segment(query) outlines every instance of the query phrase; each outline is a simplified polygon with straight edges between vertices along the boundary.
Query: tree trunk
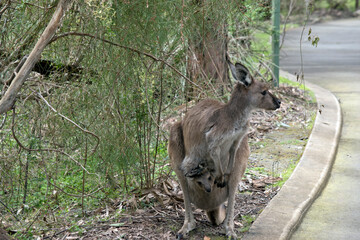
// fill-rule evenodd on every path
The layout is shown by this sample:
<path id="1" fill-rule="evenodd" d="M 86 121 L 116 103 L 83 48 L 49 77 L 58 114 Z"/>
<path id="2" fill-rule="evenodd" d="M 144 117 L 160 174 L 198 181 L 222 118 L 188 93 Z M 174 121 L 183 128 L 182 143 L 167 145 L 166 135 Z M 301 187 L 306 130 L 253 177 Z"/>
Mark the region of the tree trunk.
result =
<path id="1" fill-rule="evenodd" d="M 201 16 L 204 0 L 200 0 L 195 2 L 199 7 L 199 12 L 198 10 L 199 17 L 203 23 L 201 27 L 199 24 L 197 29 L 195 29 L 189 42 L 187 70 L 189 78 L 195 83 L 205 89 L 213 88 L 219 95 L 223 95 L 223 90 L 225 85 L 229 84 L 229 78 L 226 60 L 227 46 L 227 31 L 225 23 L 220 23 L 213 19 L 208 18 L 204 19 L 204 16 Z M 187 87 L 187 100 L 202 97 L 200 92 L 195 91 L 193 87 Z"/>
<path id="2" fill-rule="evenodd" d="M 51 40 L 62 21 L 62 19 L 69 5 L 73 0 L 60 0 L 52 18 L 43 33 L 40 37 L 35 46 L 23 65 L 20 69 L 11 83 L 9 88 L 4 95 L 0 101 L 0 115 L 8 111 L 12 108 L 15 103 L 17 94 L 30 73 L 35 64 L 40 58 L 42 52 L 46 46 Z"/>

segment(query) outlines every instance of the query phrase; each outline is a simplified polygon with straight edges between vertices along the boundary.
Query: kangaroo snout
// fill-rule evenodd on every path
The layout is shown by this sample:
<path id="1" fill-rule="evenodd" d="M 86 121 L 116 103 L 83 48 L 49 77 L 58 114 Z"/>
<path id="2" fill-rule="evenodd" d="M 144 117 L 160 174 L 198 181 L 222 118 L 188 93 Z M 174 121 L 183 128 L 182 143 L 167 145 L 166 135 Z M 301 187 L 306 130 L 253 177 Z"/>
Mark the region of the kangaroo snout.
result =
<path id="1" fill-rule="evenodd" d="M 265 107 L 266 110 L 275 110 L 279 108 L 280 108 L 281 102 L 281 100 L 276 97 L 276 96 L 269 92 L 268 96 L 270 97 L 268 107 L 269 108 Z"/>
<path id="2" fill-rule="evenodd" d="M 280 108 L 281 102 L 281 100 L 275 97 L 274 97 L 273 101 L 275 106 L 274 110 Z"/>
<path id="3" fill-rule="evenodd" d="M 212 189 L 211 186 L 204 186 L 205 191 L 209 193 L 213 190 Z"/>

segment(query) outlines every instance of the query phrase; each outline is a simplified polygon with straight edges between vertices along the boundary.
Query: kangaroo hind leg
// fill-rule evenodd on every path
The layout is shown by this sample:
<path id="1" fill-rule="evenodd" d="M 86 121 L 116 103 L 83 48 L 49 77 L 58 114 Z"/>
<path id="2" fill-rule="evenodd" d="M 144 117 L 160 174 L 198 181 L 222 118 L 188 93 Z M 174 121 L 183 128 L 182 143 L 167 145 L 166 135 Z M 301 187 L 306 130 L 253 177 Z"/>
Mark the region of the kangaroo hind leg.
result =
<path id="1" fill-rule="evenodd" d="M 221 224 L 224 220 L 226 216 L 226 212 L 224 204 L 222 204 L 217 208 L 213 210 L 209 211 L 206 212 L 207 216 L 208 216 L 209 220 L 212 224 L 217 226 Z"/>
<path id="2" fill-rule="evenodd" d="M 183 136 L 183 132 L 181 122 L 178 122 L 173 125 L 170 130 L 169 142 L 168 147 L 168 152 L 170 159 L 171 164 L 179 180 L 184 197 L 185 213 L 185 219 L 182 228 L 178 231 L 177 238 L 180 239 L 187 236 L 188 233 L 194 229 L 195 229 L 196 225 L 195 219 L 192 212 L 188 184 L 186 178 L 183 173 L 181 169 L 181 165 L 183 161 L 185 156 L 185 152 Z"/>

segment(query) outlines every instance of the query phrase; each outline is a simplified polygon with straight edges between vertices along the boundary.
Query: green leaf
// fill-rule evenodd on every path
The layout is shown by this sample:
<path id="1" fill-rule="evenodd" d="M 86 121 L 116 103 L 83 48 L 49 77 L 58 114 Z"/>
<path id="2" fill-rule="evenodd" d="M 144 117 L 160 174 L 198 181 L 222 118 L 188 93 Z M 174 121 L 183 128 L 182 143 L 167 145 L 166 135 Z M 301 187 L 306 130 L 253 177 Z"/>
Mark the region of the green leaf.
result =
<path id="1" fill-rule="evenodd" d="M 120 227 L 124 225 L 124 223 L 113 223 L 115 224 L 110 224 L 111 227 Z"/>

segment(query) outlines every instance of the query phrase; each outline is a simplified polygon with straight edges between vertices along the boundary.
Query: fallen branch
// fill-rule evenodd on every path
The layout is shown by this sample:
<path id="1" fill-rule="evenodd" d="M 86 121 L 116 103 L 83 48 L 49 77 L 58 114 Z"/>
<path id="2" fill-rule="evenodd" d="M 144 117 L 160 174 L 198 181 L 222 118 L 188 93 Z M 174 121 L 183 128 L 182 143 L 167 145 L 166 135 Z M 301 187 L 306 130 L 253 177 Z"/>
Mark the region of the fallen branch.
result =
<path id="1" fill-rule="evenodd" d="M 24 64 L 16 75 L 11 84 L 9 88 L 3 97 L 0 101 L 0 115 L 10 110 L 14 105 L 16 100 L 17 94 L 30 73 L 35 64 L 40 58 L 42 52 L 47 45 L 50 41 L 61 24 L 64 15 L 66 11 L 72 0 L 60 0 L 60 1 L 49 23 L 37 42 L 35 46 L 26 60 Z"/>

